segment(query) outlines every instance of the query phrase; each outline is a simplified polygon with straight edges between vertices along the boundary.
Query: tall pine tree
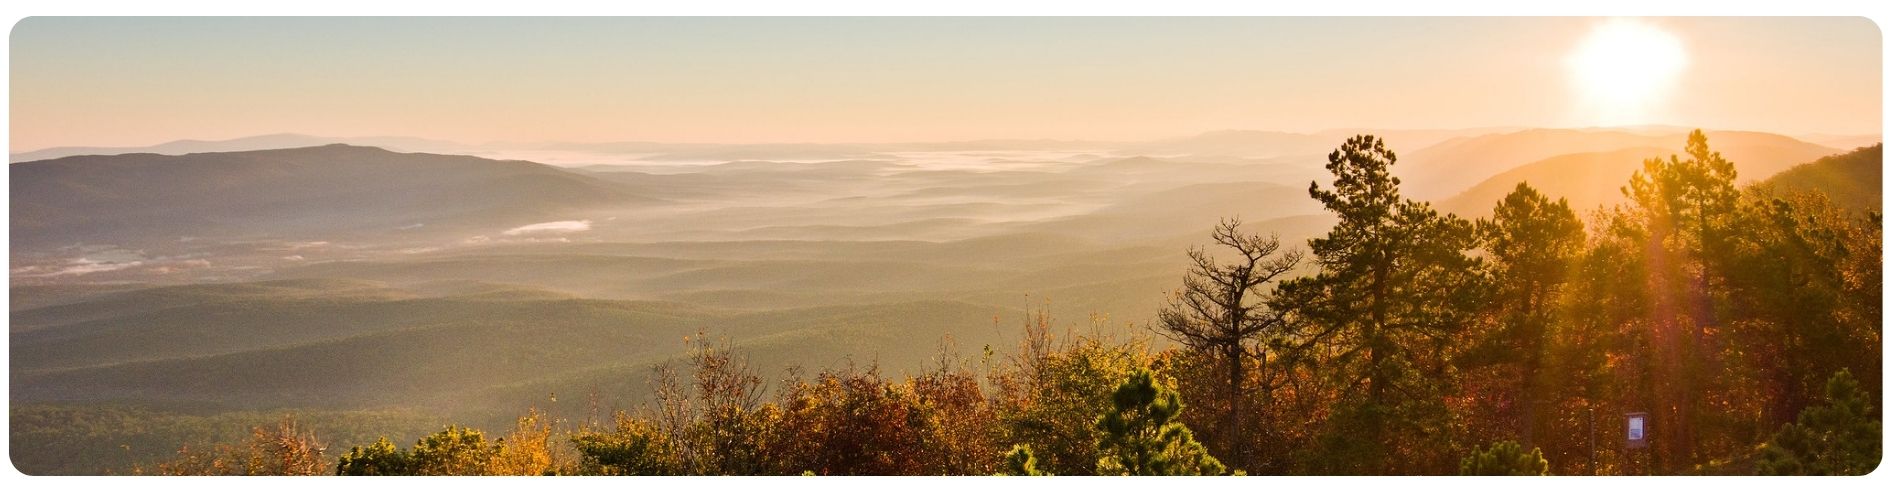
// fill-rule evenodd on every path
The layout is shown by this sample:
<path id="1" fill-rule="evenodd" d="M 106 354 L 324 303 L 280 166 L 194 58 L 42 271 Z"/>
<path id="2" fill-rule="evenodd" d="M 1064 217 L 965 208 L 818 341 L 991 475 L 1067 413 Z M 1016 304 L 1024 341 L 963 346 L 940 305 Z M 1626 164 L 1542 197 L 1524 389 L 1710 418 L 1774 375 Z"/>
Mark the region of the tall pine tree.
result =
<path id="1" fill-rule="evenodd" d="M 1729 394 L 1744 388 L 1727 375 L 1729 357 L 1723 357 L 1728 321 L 1725 311 L 1732 228 L 1739 196 L 1734 184 L 1736 174 L 1733 163 L 1709 148 L 1706 135 L 1697 129 L 1687 137 L 1686 158 L 1648 159 L 1622 191 L 1632 201 L 1633 235 L 1642 238 L 1649 299 L 1647 316 L 1651 402 L 1657 421 L 1666 422 L 1667 433 L 1655 441 L 1658 471 L 1673 471 L 1678 466 L 1702 462 L 1732 452 L 1739 443 L 1728 438 L 1734 429 L 1702 429 L 1703 424 L 1734 422 L 1726 403 L 1754 401 L 1750 396 Z"/>
<path id="2" fill-rule="evenodd" d="M 1478 231 L 1491 266 L 1494 319 L 1498 322 L 1472 355 L 1480 363 L 1507 367 L 1505 379 L 1510 380 L 1508 400 L 1516 402 L 1516 421 L 1522 447 L 1534 447 L 1539 410 L 1551 396 L 1548 390 L 1556 384 L 1545 380 L 1552 333 L 1559 311 L 1559 304 L 1576 257 L 1582 253 L 1585 242 L 1583 225 L 1562 198 L 1554 202 L 1525 183 L 1521 183 L 1495 207 L 1491 219 L 1478 221 Z"/>
<path id="3" fill-rule="evenodd" d="M 1311 183 L 1309 193 L 1340 219 L 1326 236 L 1308 242 L 1321 270 L 1316 275 L 1283 282 L 1274 300 L 1277 309 L 1292 314 L 1296 324 L 1297 361 L 1319 364 L 1338 386 L 1341 399 L 1318 448 L 1328 454 L 1317 473 L 1447 473 L 1456 463 L 1443 439 L 1452 420 L 1442 402 L 1452 378 L 1451 354 L 1461 341 L 1482 293 L 1482 262 L 1466 254 L 1477 242 L 1472 223 L 1452 215 L 1440 215 L 1426 203 L 1403 198 L 1391 170 L 1397 156 L 1374 136 L 1357 136 L 1329 155 L 1327 168 L 1335 177 L 1330 190 Z"/>

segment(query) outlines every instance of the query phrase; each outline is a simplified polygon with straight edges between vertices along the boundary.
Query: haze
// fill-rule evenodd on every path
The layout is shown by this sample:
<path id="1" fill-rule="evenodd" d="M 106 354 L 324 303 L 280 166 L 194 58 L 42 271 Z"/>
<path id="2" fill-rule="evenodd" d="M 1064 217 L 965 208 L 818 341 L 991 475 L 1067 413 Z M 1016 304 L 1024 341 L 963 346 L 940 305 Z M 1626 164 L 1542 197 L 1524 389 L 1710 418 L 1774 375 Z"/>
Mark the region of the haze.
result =
<path id="1" fill-rule="evenodd" d="M 12 152 L 59 146 L 136 146 L 187 138 L 215 140 L 271 133 L 347 136 L 401 135 L 473 143 L 639 141 L 748 143 L 941 141 L 997 138 L 1144 140 L 1233 128 L 1305 132 L 1346 128 L 1574 127 L 1663 124 L 1804 134 L 1877 134 L 1880 118 L 1880 30 L 1867 18 L 1706 18 L 1638 20 L 1675 37 L 1689 62 L 1673 75 L 1678 90 L 1641 108 L 1600 111 L 1568 61 L 1606 18 L 1017 18 L 1007 19 L 921 18 L 403 19 L 28 18 L 12 31 Z"/>

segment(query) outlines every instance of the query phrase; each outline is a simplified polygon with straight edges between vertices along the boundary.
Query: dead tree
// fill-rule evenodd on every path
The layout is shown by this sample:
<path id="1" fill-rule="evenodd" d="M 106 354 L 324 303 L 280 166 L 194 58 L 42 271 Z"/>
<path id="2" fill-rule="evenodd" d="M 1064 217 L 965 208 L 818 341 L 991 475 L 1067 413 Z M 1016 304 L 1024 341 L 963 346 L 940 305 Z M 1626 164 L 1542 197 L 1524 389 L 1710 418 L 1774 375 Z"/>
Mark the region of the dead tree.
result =
<path id="1" fill-rule="evenodd" d="M 1219 263 L 1214 255 L 1202 247 L 1191 248 L 1188 254 L 1193 263 L 1180 290 L 1172 293 L 1169 303 L 1159 312 L 1160 334 L 1193 350 L 1212 354 L 1228 367 L 1225 391 L 1228 399 L 1222 440 L 1227 449 L 1223 452 L 1236 463 L 1245 463 L 1242 446 L 1236 444 L 1242 425 L 1241 399 L 1245 378 L 1245 359 L 1255 357 L 1266 363 L 1266 345 L 1258 342 L 1269 334 L 1283 330 L 1283 315 L 1269 308 L 1266 303 L 1269 293 L 1261 289 L 1296 267 L 1302 258 L 1301 250 L 1289 250 L 1277 255 L 1281 243 L 1276 236 L 1243 235 L 1239 230 L 1240 219 L 1223 219 L 1211 234 L 1215 244 L 1234 251 L 1231 263 Z"/>

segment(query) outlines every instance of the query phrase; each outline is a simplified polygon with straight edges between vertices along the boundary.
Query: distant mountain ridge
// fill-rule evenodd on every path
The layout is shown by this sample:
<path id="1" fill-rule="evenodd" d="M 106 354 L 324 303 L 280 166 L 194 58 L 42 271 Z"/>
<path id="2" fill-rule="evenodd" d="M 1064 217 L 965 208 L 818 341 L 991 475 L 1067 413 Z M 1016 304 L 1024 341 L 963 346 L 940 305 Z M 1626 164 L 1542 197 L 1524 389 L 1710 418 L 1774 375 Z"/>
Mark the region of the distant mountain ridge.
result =
<path id="1" fill-rule="evenodd" d="M 1353 136 L 1365 134 L 1375 135 L 1400 148 L 1424 148 L 1446 140 L 1516 130 L 1509 128 L 1478 128 L 1474 129 L 1439 130 L 1366 129 L 1338 129 L 1309 133 L 1251 130 L 1225 130 L 1208 132 L 1188 137 L 1167 139 L 1131 144 L 1124 148 L 1124 152 L 1136 154 L 1211 156 L 1224 156 L 1258 158 L 1303 158 L 1311 156 L 1324 156 Z"/>
<path id="2" fill-rule="evenodd" d="M 393 152 L 379 148 L 335 144 L 315 147 L 170 156 L 146 153 L 111 156 L 79 156 L 11 164 L 12 244 L 27 245 L 115 242 L 160 237 L 353 232 L 424 225 L 432 230 L 466 226 L 513 227 L 536 220 L 565 220 L 559 213 L 589 207 L 654 203 L 609 181 L 527 161 L 502 161 L 463 156 Z"/>
<path id="3" fill-rule="evenodd" d="M 371 229 L 519 226 L 535 220 L 577 220 L 557 212 L 603 205 L 653 203 L 676 188 L 702 188 L 727 175 L 725 187 L 743 185 L 762 175 L 781 177 L 764 183 L 772 189 L 818 189 L 835 179 L 865 179 L 904 168 L 899 159 L 786 164 L 725 160 L 754 151 L 877 154 L 923 144 L 823 144 L 743 145 L 630 143 L 597 145 L 596 151 L 666 152 L 653 157 L 723 160 L 681 177 L 610 173 L 466 156 L 404 153 L 346 144 L 174 155 L 142 152 L 112 156 L 73 156 L 12 164 L 15 244 L 67 244 L 169 234 L 172 238 L 222 233 L 328 232 Z M 1482 210 L 1521 180 L 1583 208 L 1616 199 L 1613 192 L 1642 159 L 1679 152 L 1683 138 L 1679 128 L 1639 128 L 1430 130 L 1334 130 L 1308 134 L 1241 130 L 1210 132 L 1191 137 L 1120 145 L 1119 152 L 1231 157 L 1221 160 L 1205 157 L 1185 166 L 1146 157 L 1100 159 L 1093 168 L 1150 188 L 1178 186 L 1177 173 L 1212 173 L 1211 181 L 1268 181 L 1295 185 L 1319 177 L 1323 155 L 1354 133 L 1378 133 L 1402 151 L 1395 171 L 1408 195 L 1439 202 L 1443 209 L 1468 213 Z M 1710 145 L 1738 163 L 1745 183 L 1838 151 L 1781 135 L 1753 132 L 1710 132 Z M 181 141 L 146 149 L 174 152 L 200 148 L 292 145 L 334 139 L 280 133 L 219 142 Z M 1062 146 L 1078 141 L 962 141 L 987 146 Z M 388 137 L 412 145 L 455 145 L 448 142 Z M 1244 160 L 1238 155 L 1278 157 Z M 59 152 L 109 149 L 65 148 Z"/>
<path id="4" fill-rule="evenodd" d="M 196 153 L 265 150 L 310 147 L 333 144 L 345 144 L 386 148 L 390 150 L 412 152 L 448 152 L 463 153 L 469 146 L 452 142 L 412 137 L 326 137 L 289 133 L 280 133 L 221 140 L 206 140 L 184 139 L 148 146 L 103 147 L 87 146 L 74 146 L 56 147 L 10 154 L 10 164 L 83 155 L 115 155 L 141 153 L 176 155 Z"/>
<path id="5" fill-rule="evenodd" d="M 1376 134 L 1406 148 L 1426 147 L 1445 139 L 1519 130 L 1506 127 L 1435 130 L 1371 129 L 1335 129 L 1309 133 L 1234 129 L 1210 131 L 1188 136 L 1140 141 L 1041 139 L 991 139 L 870 143 L 709 143 L 640 141 L 636 140 L 586 142 L 489 142 L 475 145 L 435 139 L 402 136 L 330 137 L 291 133 L 266 134 L 222 140 L 183 139 L 149 146 L 64 146 L 12 153 L 9 161 L 15 163 L 82 155 L 116 155 L 137 153 L 174 154 L 260 150 L 317 146 L 337 143 L 384 148 L 397 151 L 484 155 L 547 151 L 632 155 L 655 161 L 820 160 L 883 159 L 896 152 L 1116 150 L 1124 154 L 1146 154 L 1242 157 L 1269 157 L 1323 155 L 1355 134 Z"/>

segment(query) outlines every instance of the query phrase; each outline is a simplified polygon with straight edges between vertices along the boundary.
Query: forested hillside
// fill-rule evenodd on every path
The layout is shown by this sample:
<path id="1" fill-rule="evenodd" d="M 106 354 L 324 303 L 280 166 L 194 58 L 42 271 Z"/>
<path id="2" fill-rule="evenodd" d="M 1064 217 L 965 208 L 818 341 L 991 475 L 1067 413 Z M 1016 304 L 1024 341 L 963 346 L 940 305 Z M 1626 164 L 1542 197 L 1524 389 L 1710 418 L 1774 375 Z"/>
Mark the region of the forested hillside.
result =
<path id="1" fill-rule="evenodd" d="M 1784 194 L 1807 192 L 1822 194 L 1835 203 L 1845 207 L 1876 211 L 1881 209 L 1883 178 L 1883 143 L 1857 149 L 1844 154 L 1830 156 L 1786 170 L 1768 179 L 1764 184 L 1774 187 L 1777 193 Z"/>

